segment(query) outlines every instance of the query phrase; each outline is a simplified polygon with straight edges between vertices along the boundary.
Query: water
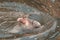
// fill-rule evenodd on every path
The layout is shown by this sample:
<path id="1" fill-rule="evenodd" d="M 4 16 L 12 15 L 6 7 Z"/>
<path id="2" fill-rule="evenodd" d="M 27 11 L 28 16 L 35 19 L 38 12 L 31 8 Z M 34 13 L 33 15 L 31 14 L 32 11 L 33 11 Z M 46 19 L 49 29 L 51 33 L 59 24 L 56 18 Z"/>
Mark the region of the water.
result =
<path id="1" fill-rule="evenodd" d="M 16 26 L 16 23 L 17 23 L 16 20 L 18 17 L 20 17 L 20 15 L 23 14 L 21 12 L 24 12 L 24 13 L 30 14 L 29 18 L 36 20 L 42 23 L 41 24 L 43 25 L 44 23 L 45 27 L 43 29 L 40 29 L 41 30 L 41 34 L 38 36 L 37 35 L 28 36 L 28 37 L 25 36 L 25 37 L 24 36 L 22 38 L 12 39 L 11 40 L 36 40 L 37 39 L 37 37 L 41 37 L 41 38 L 44 38 L 44 35 L 46 37 L 49 33 L 50 30 L 48 30 L 50 27 L 52 27 L 51 31 L 53 29 L 54 30 L 56 26 L 56 24 L 55 25 L 53 24 L 53 22 L 55 23 L 54 18 L 50 17 L 50 15 L 48 15 L 48 13 L 45 14 L 45 13 L 42 12 L 41 11 L 39 11 L 36 9 L 35 8 L 26 5 L 27 4 L 15 3 L 15 2 L 3 2 L 3 3 L 0 3 L 0 8 L 6 8 L 6 10 L 4 10 L 5 12 L 2 11 L 0 13 L 1 16 L 5 16 L 3 18 L 0 18 L 1 20 L 4 20 L 2 22 L 0 22 L 1 25 L 0 25 L 0 28 L 1 26 L 4 26 L 2 27 L 3 30 L 6 30 L 7 29 L 7 31 L 11 30 L 14 27 Z M 51 23 L 48 24 L 47 22 L 49 22 L 51 20 Z M 12 35 L 13 36 L 12 34 L 9 35 L 8 34 L 5 35 L 6 38 L 6 35 L 8 35 L 8 36 Z M 50 25 L 54 25 L 54 27 Z M 2 37 L 4 36 L 3 34 Z M 6 23 L 5 21 L 7 21 Z M 7 24 L 6 26 L 5 24 Z M 9 11 L 6 11 L 9 10 Z M 11 10 L 13 10 L 11 11 Z M 47 17 L 47 16 L 49 16 Z M 14 24 L 12 25 L 12 24 Z M 52 20 L 53 20 L 53 21 Z M 5 23 L 4 23 L 5 22 Z M 46 23 L 47 23 L 47 24 Z M 4 25 L 3 24 L 4 24 Z M 48 31 L 47 31 L 48 30 Z M 45 32 L 46 31 L 46 32 Z M 43 32 L 43 33 L 42 32 Z"/>

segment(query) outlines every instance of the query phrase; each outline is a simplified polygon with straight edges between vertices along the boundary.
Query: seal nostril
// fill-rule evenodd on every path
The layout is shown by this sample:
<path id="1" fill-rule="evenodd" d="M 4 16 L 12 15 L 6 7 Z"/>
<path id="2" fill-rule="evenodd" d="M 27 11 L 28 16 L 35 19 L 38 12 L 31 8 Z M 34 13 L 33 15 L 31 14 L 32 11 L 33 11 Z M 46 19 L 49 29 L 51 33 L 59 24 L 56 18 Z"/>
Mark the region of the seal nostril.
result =
<path id="1" fill-rule="evenodd" d="M 40 28 L 37 26 L 33 27 L 36 28 Z"/>

